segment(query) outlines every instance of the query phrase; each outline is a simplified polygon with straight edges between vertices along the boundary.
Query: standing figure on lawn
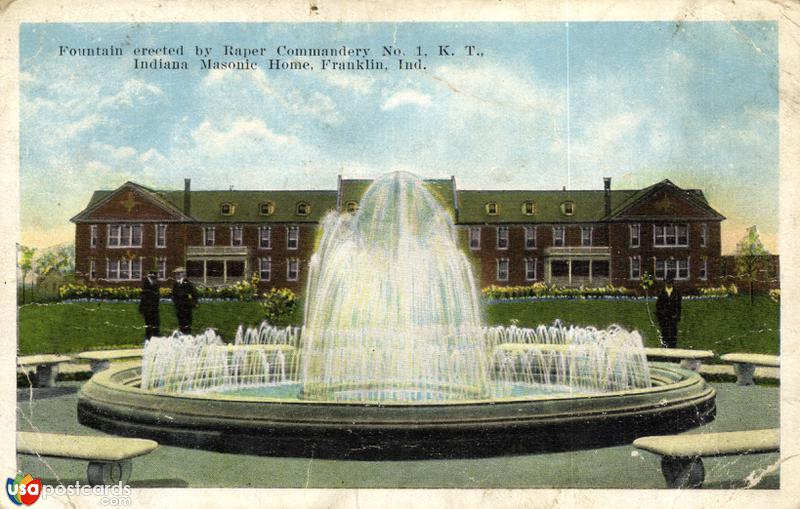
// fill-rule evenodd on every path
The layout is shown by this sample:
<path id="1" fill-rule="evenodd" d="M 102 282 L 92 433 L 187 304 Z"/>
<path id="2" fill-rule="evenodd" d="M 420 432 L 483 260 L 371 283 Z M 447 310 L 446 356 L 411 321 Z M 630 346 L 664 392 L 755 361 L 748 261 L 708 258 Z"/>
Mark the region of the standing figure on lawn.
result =
<path id="1" fill-rule="evenodd" d="M 140 295 L 139 311 L 143 316 L 145 323 L 145 339 L 150 339 L 151 337 L 160 335 L 159 326 L 159 309 L 160 291 L 156 273 L 154 271 L 150 271 L 144 280 Z"/>
<path id="2" fill-rule="evenodd" d="M 661 333 L 661 339 L 662 345 L 666 348 L 677 348 L 678 325 L 681 317 L 681 304 L 682 296 L 678 289 L 673 287 L 673 276 L 668 274 L 664 287 L 661 291 L 657 299 L 656 308 L 656 313 Z"/>
<path id="3" fill-rule="evenodd" d="M 197 292 L 194 285 L 187 279 L 185 269 L 180 267 L 174 270 L 176 281 L 172 290 L 172 300 L 175 306 L 180 332 L 184 334 L 191 334 L 192 322 L 192 312 L 198 301 Z"/>

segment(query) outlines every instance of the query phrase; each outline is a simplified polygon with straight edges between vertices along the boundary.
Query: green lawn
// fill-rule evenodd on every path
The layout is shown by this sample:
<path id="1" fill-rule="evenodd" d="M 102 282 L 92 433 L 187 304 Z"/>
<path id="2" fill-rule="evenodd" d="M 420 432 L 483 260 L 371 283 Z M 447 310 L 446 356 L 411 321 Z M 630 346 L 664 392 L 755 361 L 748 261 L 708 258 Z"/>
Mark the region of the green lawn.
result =
<path id="1" fill-rule="evenodd" d="M 135 303 L 66 303 L 43 305 L 32 304 L 19 308 L 19 351 L 21 355 L 40 353 L 74 352 L 116 346 L 141 346 L 143 342 L 143 322 Z M 746 296 L 721 300 L 684 301 L 679 338 L 679 348 L 710 349 L 718 353 L 737 351 L 774 354 L 779 353 L 779 305 L 765 297 L 757 297 L 751 308 Z M 508 324 L 515 318 L 520 326 L 535 326 L 542 323 L 549 324 L 559 317 L 566 324 L 603 327 L 616 323 L 630 329 L 640 330 L 648 346 L 658 346 L 656 329 L 648 316 L 648 308 L 654 313 L 654 304 L 639 301 L 583 300 L 560 300 L 535 302 L 501 303 L 488 306 L 487 317 L 490 324 Z M 226 340 L 232 338 L 239 324 L 257 325 L 264 315 L 256 302 L 215 302 L 200 304 L 195 312 L 194 331 L 200 331 L 214 326 Z M 172 304 L 163 303 L 161 307 L 161 322 L 162 334 L 174 330 L 177 324 Z M 295 322 L 300 324 L 302 303 L 297 308 Z"/>

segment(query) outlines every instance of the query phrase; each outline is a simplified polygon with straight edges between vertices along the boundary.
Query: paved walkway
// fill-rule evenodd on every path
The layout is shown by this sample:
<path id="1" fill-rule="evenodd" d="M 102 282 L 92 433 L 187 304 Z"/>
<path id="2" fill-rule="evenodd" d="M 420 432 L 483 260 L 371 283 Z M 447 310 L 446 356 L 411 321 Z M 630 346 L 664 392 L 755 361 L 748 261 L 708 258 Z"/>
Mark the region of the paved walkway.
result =
<path id="1" fill-rule="evenodd" d="M 373 488 L 418 487 L 593 488 L 664 488 L 664 483 L 658 458 L 626 446 L 572 452 L 473 459 L 397 461 L 339 461 L 308 458 L 277 458 L 227 454 L 163 446 L 150 455 L 134 460 L 131 487 L 366 487 Z M 691 432 L 712 431 L 732 431 L 779 426 L 779 387 L 739 387 L 733 384 L 713 384 L 718 390 L 716 421 Z M 19 430 L 89 434 L 101 434 L 78 424 L 76 412 L 77 393 L 81 382 L 63 382 L 50 389 L 18 389 L 18 426 Z M 706 488 L 725 488 L 742 487 L 746 478 L 777 461 L 777 453 L 748 456 L 706 459 Z M 82 461 L 18 456 L 18 469 L 42 477 L 46 483 L 85 481 L 86 464 Z M 778 475 L 765 476 L 757 488 L 775 488 L 779 486 Z"/>

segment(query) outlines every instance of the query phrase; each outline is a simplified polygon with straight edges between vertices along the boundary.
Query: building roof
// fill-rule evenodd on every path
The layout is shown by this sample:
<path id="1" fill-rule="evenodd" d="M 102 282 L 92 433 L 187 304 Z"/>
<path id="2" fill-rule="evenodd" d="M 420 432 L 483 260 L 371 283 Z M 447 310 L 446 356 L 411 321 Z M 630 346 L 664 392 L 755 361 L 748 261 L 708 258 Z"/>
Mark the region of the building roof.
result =
<path id="1" fill-rule="evenodd" d="M 424 185 L 439 202 L 444 208 L 452 213 L 455 209 L 454 198 L 454 183 L 453 179 L 428 179 L 423 181 Z M 340 179 L 339 188 L 340 197 L 339 206 L 343 208 L 348 201 L 352 201 L 359 202 L 367 189 L 372 184 L 373 180 L 369 179 Z"/>
<path id="2" fill-rule="evenodd" d="M 605 190 L 456 190 L 455 178 L 425 180 L 424 184 L 444 207 L 453 214 L 457 222 L 463 224 L 542 223 L 568 223 L 612 220 L 654 192 L 669 187 L 703 208 L 723 219 L 708 203 L 701 190 L 682 190 L 667 179 L 640 190 L 610 190 L 611 214 L 605 214 Z M 344 208 L 348 201 L 359 202 L 372 181 L 367 179 L 339 179 L 338 190 L 240 190 L 218 191 L 190 190 L 191 201 L 190 218 L 199 222 L 319 222 L 328 211 Z M 157 202 L 183 215 L 184 190 L 159 191 L 129 182 L 125 184 L 134 186 Z M 72 220 L 82 221 L 93 210 L 122 188 L 113 191 L 103 190 L 94 192 L 87 207 Z M 260 205 L 269 201 L 275 206 L 272 215 L 260 214 Z M 306 215 L 297 215 L 297 205 L 302 202 L 310 204 L 310 212 Z M 234 205 L 236 211 L 231 215 L 222 215 L 222 205 L 226 203 Z M 567 202 L 574 203 L 574 213 L 566 216 L 561 206 Z M 534 202 L 534 213 L 530 215 L 524 212 L 524 202 Z M 487 212 L 488 203 L 496 203 L 499 211 L 492 216 Z"/>
<path id="3" fill-rule="evenodd" d="M 596 190 L 538 191 L 534 190 L 522 191 L 483 191 L 465 190 L 458 191 L 459 207 L 459 215 L 458 219 L 460 223 L 507 223 L 540 222 L 550 223 L 569 222 L 598 221 L 606 217 L 604 191 Z M 634 190 L 615 190 L 611 192 L 612 210 L 638 192 Z M 574 202 L 574 213 L 570 215 L 562 214 L 561 205 L 566 202 Z M 487 215 L 486 205 L 491 202 L 497 203 L 500 209 L 496 215 Z M 532 201 L 534 205 L 534 215 L 526 215 L 523 211 L 523 204 L 528 201 Z"/>

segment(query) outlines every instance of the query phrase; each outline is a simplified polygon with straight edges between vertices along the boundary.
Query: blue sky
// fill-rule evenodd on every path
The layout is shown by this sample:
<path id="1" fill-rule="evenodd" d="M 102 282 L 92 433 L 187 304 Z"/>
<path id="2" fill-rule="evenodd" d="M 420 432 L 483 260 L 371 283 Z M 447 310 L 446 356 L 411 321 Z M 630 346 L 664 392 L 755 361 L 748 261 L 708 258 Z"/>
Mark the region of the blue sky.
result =
<path id="1" fill-rule="evenodd" d="M 94 189 L 113 189 L 128 180 L 159 188 L 181 188 L 184 176 L 192 178 L 193 188 L 282 189 L 335 188 L 336 176 L 371 177 L 402 168 L 426 177 L 457 176 L 460 188 L 515 189 L 601 189 L 603 176 L 612 176 L 614 188 L 637 188 L 668 178 L 681 186 L 703 188 L 712 204 L 729 219 L 723 223 L 723 251 L 731 251 L 747 226 L 757 224 L 768 247 L 777 251 L 778 181 L 778 90 L 777 24 L 772 22 L 659 23 L 565 23 L 270 24 L 25 24 L 20 33 L 22 243 L 43 246 L 72 240 L 74 229 L 68 219 L 84 207 Z M 191 60 L 189 72 L 133 70 L 130 59 L 58 57 L 58 45 L 84 47 L 110 44 L 123 47 L 174 45 L 237 46 L 368 47 L 377 53 L 382 45 L 393 44 L 410 53 L 417 47 L 477 45 L 484 57 L 430 58 L 427 71 L 345 72 L 204 71 Z"/>

